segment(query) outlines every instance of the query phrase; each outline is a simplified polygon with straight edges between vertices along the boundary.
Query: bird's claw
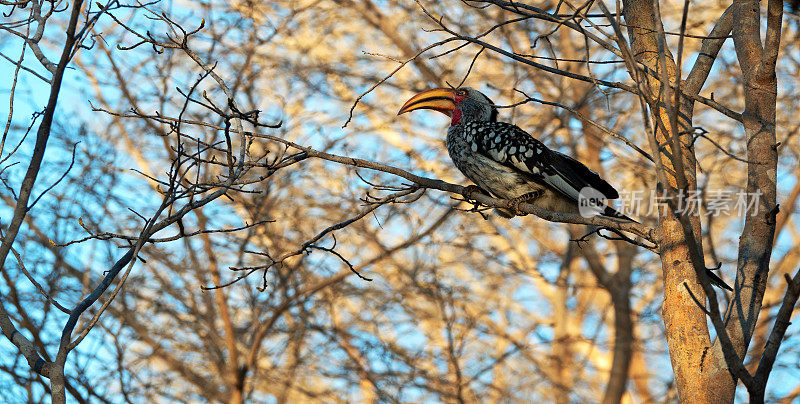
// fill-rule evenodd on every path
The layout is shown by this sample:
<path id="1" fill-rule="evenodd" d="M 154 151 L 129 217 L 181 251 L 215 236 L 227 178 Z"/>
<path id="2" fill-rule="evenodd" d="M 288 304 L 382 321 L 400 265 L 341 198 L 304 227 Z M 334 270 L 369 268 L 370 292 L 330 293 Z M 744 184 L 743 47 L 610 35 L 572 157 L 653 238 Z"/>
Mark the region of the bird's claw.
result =
<path id="1" fill-rule="evenodd" d="M 465 189 L 462 195 L 469 201 L 475 201 L 475 198 L 472 196 L 477 193 L 484 193 L 482 189 L 479 187 L 475 185 L 469 184 Z"/>
<path id="2" fill-rule="evenodd" d="M 529 213 L 520 210 L 519 207 L 520 204 L 529 202 L 534 200 L 542 195 L 543 191 L 539 190 L 531 192 L 525 194 L 514 198 L 509 201 L 508 206 L 512 213 L 518 216 L 525 216 Z"/>
<path id="3" fill-rule="evenodd" d="M 528 215 L 528 213 L 520 210 L 519 205 L 526 201 L 518 200 L 516 197 L 515 199 L 510 201 L 509 204 L 509 209 L 514 215 L 519 216 L 524 216 Z"/>

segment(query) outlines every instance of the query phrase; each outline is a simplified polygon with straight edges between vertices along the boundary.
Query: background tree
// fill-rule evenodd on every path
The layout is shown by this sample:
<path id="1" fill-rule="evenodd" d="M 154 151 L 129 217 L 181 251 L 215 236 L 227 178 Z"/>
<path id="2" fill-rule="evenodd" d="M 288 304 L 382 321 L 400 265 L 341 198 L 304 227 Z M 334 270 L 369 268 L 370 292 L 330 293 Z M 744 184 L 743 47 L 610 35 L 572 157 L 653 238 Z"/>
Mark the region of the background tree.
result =
<path id="1" fill-rule="evenodd" d="M 79 401 L 355 401 L 621 401 L 733 401 L 736 387 L 731 374 L 742 379 L 751 399 L 793 400 L 800 392 L 794 355 L 796 331 L 783 335 L 797 296 L 797 229 L 792 216 L 797 195 L 796 92 L 796 20 L 789 13 L 783 26 L 781 3 L 701 4 L 634 2 L 619 4 L 555 2 L 532 5 L 513 2 L 378 2 L 365 1 L 209 2 L 186 6 L 64 3 L 8 2 L 1 49 L 13 78 L 3 152 L 3 246 L 12 254 L 4 261 L 2 290 L 4 346 L 4 399 L 51 397 Z M 424 120 L 396 119 L 395 112 L 412 91 L 464 81 L 502 104 L 501 116 L 540 138 L 549 146 L 574 155 L 625 191 L 642 191 L 638 226 L 529 211 L 567 226 L 529 216 L 505 220 L 460 201 L 463 180 L 443 151 L 444 120 L 423 115 Z M 69 312 L 104 281 L 112 281 L 134 255 L 142 259 L 127 268 L 113 292 L 95 293 L 84 317 L 100 319 L 73 350 L 70 345 L 80 333 L 61 335 L 70 316 L 53 310 L 56 300 Z M 60 104 L 45 109 L 58 125 L 33 124 L 19 99 L 32 99 L 42 86 L 65 86 Z M 763 192 L 756 217 L 716 211 L 715 192 L 757 191 Z M 677 206 L 649 200 L 650 190 L 673 195 L 701 189 L 703 216 L 673 213 Z M 23 169 L 38 158 L 44 165 L 32 195 L 44 194 L 32 210 L 22 199 Z M 735 293 L 712 295 L 701 269 L 719 264 L 723 278 L 735 279 Z M 592 236 L 572 243 L 594 229 L 586 224 L 624 228 L 642 247 Z M 74 32 L 64 67 L 46 62 L 63 49 L 63 28 L 72 9 Z M 29 127 L 45 129 L 49 155 L 24 136 Z M 759 11 L 767 18 L 765 41 L 758 39 Z M 707 295 L 713 324 L 710 330 L 701 304 Z M 504 206 L 505 201 L 480 196 L 483 206 Z M 731 343 L 711 342 L 724 329 Z M 787 294 L 783 274 L 796 274 Z M 781 382 L 764 387 L 770 372 Z M 71 76 L 57 84 L 58 71 Z"/>

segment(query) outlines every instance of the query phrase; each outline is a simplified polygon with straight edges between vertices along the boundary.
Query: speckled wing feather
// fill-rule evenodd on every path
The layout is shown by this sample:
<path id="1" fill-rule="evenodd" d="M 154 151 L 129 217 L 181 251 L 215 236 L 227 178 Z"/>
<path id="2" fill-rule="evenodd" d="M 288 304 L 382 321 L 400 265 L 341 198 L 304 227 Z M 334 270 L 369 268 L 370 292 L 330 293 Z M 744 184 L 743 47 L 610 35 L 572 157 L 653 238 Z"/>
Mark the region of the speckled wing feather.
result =
<path id="1" fill-rule="evenodd" d="M 618 198 L 618 192 L 597 174 L 578 161 L 561 153 L 549 149 L 539 141 L 515 125 L 502 122 L 479 122 L 467 122 L 464 127 L 466 140 L 470 145 L 474 153 L 479 153 L 507 167 L 532 176 L 536 179 L 547 184 L 555 190 L 574 200 L 578 200 L 581 189 L 588 186 L 594 188 L 610 199 Z"/>

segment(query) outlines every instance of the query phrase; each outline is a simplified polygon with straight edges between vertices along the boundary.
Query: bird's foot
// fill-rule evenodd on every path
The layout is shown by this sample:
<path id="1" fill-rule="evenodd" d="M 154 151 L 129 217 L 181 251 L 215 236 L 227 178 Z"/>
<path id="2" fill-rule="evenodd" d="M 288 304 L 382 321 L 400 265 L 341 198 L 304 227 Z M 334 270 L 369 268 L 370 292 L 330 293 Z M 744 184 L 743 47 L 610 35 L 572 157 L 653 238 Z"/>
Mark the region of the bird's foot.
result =
<path id="1" fill-rule="evenodd" d="M 484 191 L 479 187 L 475 185 L 471 184 L 465 188 L 465 190 L 462 195 L 464 196 L 467 201 L 475 201 L 474 197 L 473 196 L 477 193 L 484 193 Z"/>
<path id="2" fill-rule="evenodd" d="M 538 190 L 536 191 L 530 192 L 520 196 L 514 198 L 510 200 L 508 206 L 511 211 L 518 216 L 524 216 L 528 214 L 527 212 L 524 212 L 519 209 L 519 204 L 526 203 L 535 200 L 543 195 L 543 190 Z"/>

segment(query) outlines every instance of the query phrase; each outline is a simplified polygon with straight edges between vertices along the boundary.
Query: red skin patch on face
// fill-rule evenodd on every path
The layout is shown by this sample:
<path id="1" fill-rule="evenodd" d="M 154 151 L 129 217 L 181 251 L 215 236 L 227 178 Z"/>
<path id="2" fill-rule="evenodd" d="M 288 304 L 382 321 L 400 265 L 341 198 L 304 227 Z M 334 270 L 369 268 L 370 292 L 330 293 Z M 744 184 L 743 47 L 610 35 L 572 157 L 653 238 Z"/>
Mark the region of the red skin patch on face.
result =
<path id="1" fill-rule="evenodd" d="M 451 126 L 454 126 L 458 124 L 461 118 L 461 112 L 457 107 L 452 111 L 451 122 Z"/>
<path id="2" fill-rule="evenodd" d="M 455 126 L 461 121 L 462 115 L 460 110 L 459 105 L 462 100 L 466 98 L 455 92 L 454 97 L 454 101 L 455 107 L 451 114 L 451 126 Z"/>

